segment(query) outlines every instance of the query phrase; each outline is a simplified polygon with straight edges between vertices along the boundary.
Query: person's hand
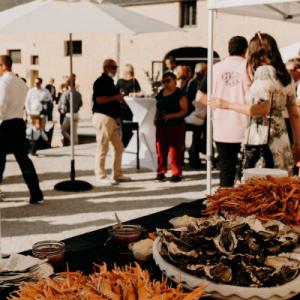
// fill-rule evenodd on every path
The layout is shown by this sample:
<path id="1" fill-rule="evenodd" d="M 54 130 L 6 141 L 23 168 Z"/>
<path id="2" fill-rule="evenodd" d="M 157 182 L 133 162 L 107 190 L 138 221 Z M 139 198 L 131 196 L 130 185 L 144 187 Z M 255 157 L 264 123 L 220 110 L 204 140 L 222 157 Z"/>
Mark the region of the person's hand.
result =
<path id="1" fill-rule="evenodd" d="M 115 101 L 122 102 L 124 100 L 124 96 L 122 94 L 118 94 L 116 95 L 115 96 Z"/>
<path id="2" fill-rule="evenodd" d="M 171 114 L 167 114 L 163 116 L 163 119 L 166 121 L 170 120 L 171 118 L 172 120 Z"/>
<path id="3" fill-rule="evenodd" d="M 230 108 L 228 106 L 228 102 L 222 99 L 216 98 L 211 98 L 211 99 L 208 103 L 211 107 L 213 110 L 218 109 L 226 109 Z"/>

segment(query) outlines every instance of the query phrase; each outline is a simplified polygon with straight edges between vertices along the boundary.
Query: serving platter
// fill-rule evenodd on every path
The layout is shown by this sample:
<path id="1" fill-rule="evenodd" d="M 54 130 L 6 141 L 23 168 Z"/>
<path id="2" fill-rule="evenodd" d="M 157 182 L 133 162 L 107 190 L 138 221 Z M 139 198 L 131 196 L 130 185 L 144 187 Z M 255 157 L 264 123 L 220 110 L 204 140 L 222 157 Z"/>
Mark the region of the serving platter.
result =
<path id="1" fill-rule="evenodd" d="M 160 254 L 161 242 L 159 237 L 153 242 L 153 259 L 161 270 L 168 278 L 177 283 L 181 282 L 186 289 L 193 289 L 199 287 L 200 283 L 204 283 L 206 287 L 205 289 L 205 293 L 219 299 L 240 300 L 275 300 L 290 299 L 300 293 L 300 274 L 294 279 L 282 285 L 273 287 L 245 287 L 215 283 L 204 278 L 200 278 L 187 273 L 166 261 Z"/>

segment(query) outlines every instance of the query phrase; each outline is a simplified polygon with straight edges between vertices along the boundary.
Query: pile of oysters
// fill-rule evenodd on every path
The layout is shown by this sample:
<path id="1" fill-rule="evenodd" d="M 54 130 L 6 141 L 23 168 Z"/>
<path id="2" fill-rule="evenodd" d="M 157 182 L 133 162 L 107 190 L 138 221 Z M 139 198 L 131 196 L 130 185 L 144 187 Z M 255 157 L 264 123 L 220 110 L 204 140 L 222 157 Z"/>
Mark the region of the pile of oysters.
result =
<path id="1" fill-rule="evenodd" d="M 174 229 L 157 229 L 161 242 L 160 252 L 161 256 L 174 265 L 187 272 L 200 277 L 204 276 L 209 280 L 219 283 L 251 287 L 269 287 L 283 284 L 297 277 L 300 271 L 300 262 L 290 254 L 298 243 L 298 234 L 292 232 L 289 226 L 277 221 L 270 221 L 263 223 L 251 216 L 246 218 L 238 217 L 227 219 L 217 216 L 213 216 L 205 218 L 193 218 L 185 216 L 171 220 Z"/>

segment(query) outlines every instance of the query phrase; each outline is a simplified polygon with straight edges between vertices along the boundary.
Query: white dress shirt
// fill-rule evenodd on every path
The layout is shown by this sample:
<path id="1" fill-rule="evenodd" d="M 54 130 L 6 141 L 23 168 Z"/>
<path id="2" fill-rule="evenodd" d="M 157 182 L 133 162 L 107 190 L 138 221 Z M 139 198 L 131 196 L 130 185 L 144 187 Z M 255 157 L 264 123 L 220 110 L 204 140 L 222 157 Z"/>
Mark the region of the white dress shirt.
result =
<path id="1" fill-rule="evenodd" d="M 29 89 L 26 97 L 25 106 L 27 114 L 32 115 L 39 115 L 42 110 L 42 102 L 46 102 L 52 100 L 50 92 L 46 89 L 44 88 L 39 89 L 35 87 Z"/>
<path id="2" fill-rule="evenodd" d="M 28 89 L 24 81 L 11 72 L 5 72 L 0 78 L 0 125 L 4 120 L 8 120 L 16 118 L 23 118 L 24 110 L 24 105 L 27 92 Z"/>

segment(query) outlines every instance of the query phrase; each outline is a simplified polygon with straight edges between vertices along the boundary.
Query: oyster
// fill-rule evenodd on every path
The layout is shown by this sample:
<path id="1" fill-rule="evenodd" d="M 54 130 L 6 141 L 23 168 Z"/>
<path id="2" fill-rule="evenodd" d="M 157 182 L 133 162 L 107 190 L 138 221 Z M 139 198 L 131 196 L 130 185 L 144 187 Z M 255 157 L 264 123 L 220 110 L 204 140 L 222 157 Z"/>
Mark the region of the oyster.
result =
<path id="1" fill-rule="evenodd" d="M 221 231 L 220 235 L 216 238 L 214 240 L 215 245 L 218 250 L 222 253 L 227 254 L 231 254 L 237 246 L 237 239 L 234 232 L 229 229 L 226 229 L 222 228 Z"/>
<path id="2" fill-rule="evenodd" d="M 184 227 L 169 229 L 158 230 L 161 237 L 162 246 L 160 252 L 162 256 L 184 270 L 198 276 L 205 276 L 210 280 L 217 282 L 242 286 L 262 287 L 263 286 L 273 286 L 287 282 L 291 280 L 300 274 L 300 262 L 290 257 L 277 256 L 281 254 L 279 253 L 290 251 L 297 245 L 298 237 L 296 233 L 287 230 L 287 228 L 279 222 L 268 222 L 266 226 L 261 222 L 250 217 L 246 218 L 239 217 L 237 218 L 224 219 L 216 217 L 211 217 L 197 219 L 193 218 L 191 223 Z"/>
<path id="3" fill-rule="evenodd" d="M 187 215 L 182 215 L 184 216 L 174 218 L 168 221 L 173 225 L 174 228 L 188 227 L 188 225 L 196 225 L 198 221 L 198 218 L 191 217 Z"/>
<path id="4" fill-rule="evenodd" d="M 232 280 L 232 272 L 231 268 L 226 265 L 222 262 L 218 263 L 220 264 L 212 265 L 207 265 L 204 267 L 204 271 L 206 276 L 214 281 L 224 283 L 230 283 Z"/>
<path id="5" fill-rule="evenodd" d="M 174 242 L 173 242 L 166 244 L 169 254 L 176 255 L 180 255 L 188 257 L 196 258 L 198 257 L 198 253 L 194 250 L 188 251 L 184 251 L 177 246 Z"/>
<path id="6" fill-rule="evenodd" d="M 195 275 L 200 277 L 205 275 L 204 270 L 205 265 L 201 264 L 189 264 L 186 266 L 186 270 Z"/>
<path id="7" fill-rule="evenodd" d="M 277 256 L 268 256 L 265 261 L 265 265 L 274 268 L 274 271 L 272 275 L 277 277 L 278 281 L 282 283 L 285 282 L 289 281 L 296 277 L 299 273 L 300 269 L 300 263 L 298 260 L 287 258 L 289 257 Z"/>

